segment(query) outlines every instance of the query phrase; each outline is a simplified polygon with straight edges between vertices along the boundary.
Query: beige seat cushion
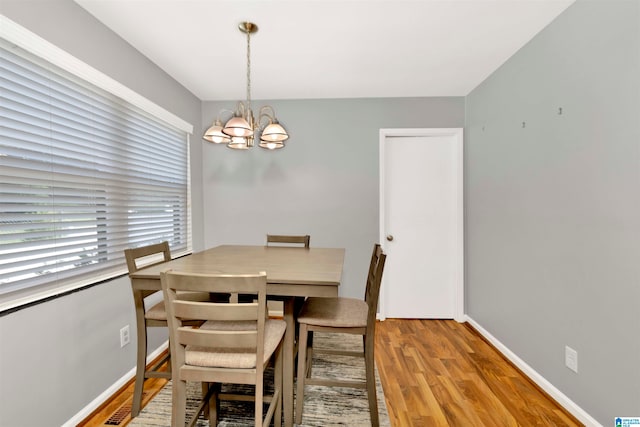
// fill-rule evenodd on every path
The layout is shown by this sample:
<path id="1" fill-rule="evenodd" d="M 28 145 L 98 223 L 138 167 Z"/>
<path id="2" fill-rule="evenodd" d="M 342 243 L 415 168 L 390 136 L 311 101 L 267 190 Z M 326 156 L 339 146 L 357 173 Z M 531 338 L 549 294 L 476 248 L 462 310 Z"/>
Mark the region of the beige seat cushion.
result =
<path id="1" fill-rule="evenodd" d="M 164 303 L 163 301 L 160 301 L 145 312 L 145 318 L 153 320 L 162 320 L 166 321 L 167 319 Z"/>
<path id="2" fill-rule="evenodd" d="M 297 321 L 301 323 L 320 326 L 339 327 L 366 327 L 368 311 L 368 306 L 365 301 L 358 299 L 341 297 L 333 298 L 309 297 L 306 301 L 298 317 Z"/>
<path id="3" fill-rule="evenodd" d="M 237 349 L 213 348 L 207 348 L 192 346 L 187 346 L 185 353 L 185 361 L 187 365 L 212 367 L 250 369 L 256 367 L 256 354 L 254 349 L 248 349 L 244 352 Z M 264 354 L 264 359 L 263 363 L 269 359 L 283 338 L 286 328 L 286 324 L 284 320 L 276 319 L 268 319 L 265 323 Z M 256 330 L 256 322 L 221 322 L 207 321 L 202 325 L 201 329 L 216 330 Z"/>
<path id="4" fill-rule="evenodd" d="M 164 303 L 163 301 L 160 301 L 145 312 L 145 319 L 166 321 L 167 319 Z M 204 301 L 209 300 L 210 294 L 206 292 L 179 292 L 179 299 L 194 301 Z"/>

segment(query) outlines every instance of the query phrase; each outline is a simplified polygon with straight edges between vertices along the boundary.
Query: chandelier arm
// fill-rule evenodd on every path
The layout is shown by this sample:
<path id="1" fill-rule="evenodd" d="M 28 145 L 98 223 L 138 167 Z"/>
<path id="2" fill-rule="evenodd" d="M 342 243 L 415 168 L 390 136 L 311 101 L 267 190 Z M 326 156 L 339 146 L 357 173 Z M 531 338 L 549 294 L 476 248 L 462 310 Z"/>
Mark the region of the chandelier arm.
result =
<path id="1" fill-rule="evenodd" d="M 235 117 L 239 117 L 246 118 L 247 109 L 244 102 L 242 101 L 238 101 L 236 105 L 236 108 L 234 114 Z"/>
<path id="2" fill-rule="evenodd" d="M 262 130 L 267 126 L 277 121 L 275 118 L 275 112 L 273 108 L 269 105 L 265 105 L 260 108 L 258 118 L 257 124 L 258 124 L 260 130 Z M 263 119 L 267 119 L 268 123 L 263 126 Z"/>
<path id="3" fill-rule="evenodd" d="M 223 114 L 227 114 L 228 112 L 228 117 L 225 121 L 225 122 L 235 115 L 235 112 L 231 110 L 227 109 L 223 109 L 219 111 L 217 117 L 216 116 L 216 121 L 220 121 L 221 122 L 224 117 L 223 118 Z"/>
<path id="4" fill-rule="evenodd" d="M 272 119 L 275 119 L 275 112 L 273 108 L 269 105 L 265 105 L 260 108 L 259 113 L 260 116 L 266 116 Z"/>

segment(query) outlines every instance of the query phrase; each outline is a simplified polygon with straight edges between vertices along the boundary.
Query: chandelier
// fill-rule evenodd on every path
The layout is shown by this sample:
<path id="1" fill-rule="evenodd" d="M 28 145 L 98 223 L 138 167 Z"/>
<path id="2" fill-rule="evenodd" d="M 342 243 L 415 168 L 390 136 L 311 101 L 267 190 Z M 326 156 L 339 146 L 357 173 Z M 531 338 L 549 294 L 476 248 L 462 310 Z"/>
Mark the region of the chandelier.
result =
<path id="1" fill-rule="evenodd" d="M 279 124 L 272 107 L 267 105 L 260 108 L 257 121 L 255 120 L 251 105 L 250 55 L 250 36 L 258 30 L 257 25 L 251 22 L 241 22 L 238 29 L 247 35 L 247 54 L 246 101 L 238 101 L 235 111 L 222 110 L 211 126 L 205 132 L 202 139 L 217 144 L 226 144 L 228 148 L 245 150 L 254 147 L 254 139 L 259 137 L 259 146 L 266 149 L 278 149 L 284 147 L 284 143 L 289 137 L 283 126 Z M 223 126 L 220 117 L 227 112 L 232 115 Z"/>

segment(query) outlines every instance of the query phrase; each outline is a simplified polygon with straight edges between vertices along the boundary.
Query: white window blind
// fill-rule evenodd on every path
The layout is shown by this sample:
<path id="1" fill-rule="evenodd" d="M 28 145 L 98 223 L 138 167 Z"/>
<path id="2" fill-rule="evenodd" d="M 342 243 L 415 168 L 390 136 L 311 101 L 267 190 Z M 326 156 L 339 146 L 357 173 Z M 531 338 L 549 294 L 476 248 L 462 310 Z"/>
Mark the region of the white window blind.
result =
<path id="1" fill-rule="evenodd" d="M 185 253 L 191 249 L 189 198 L 188 134 L 148 114 L 131 104 L 5 42 L 0 47 L 0 302 L 27 289 L 58 288 L 74 284 L 83 285 L 124 272 L 124 249 L 167 240 L 174 254 Z"/>

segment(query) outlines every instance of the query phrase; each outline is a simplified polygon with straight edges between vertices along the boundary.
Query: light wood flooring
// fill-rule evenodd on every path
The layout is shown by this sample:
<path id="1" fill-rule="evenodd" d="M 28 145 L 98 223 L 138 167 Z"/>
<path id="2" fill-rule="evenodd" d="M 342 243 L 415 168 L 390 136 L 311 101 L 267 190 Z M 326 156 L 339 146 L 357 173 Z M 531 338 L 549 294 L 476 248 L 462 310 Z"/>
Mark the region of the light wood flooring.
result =
<path id="1" fill-rule="evenodd" d="M 553 401 L 509 362 L 468 325 L 449 320 L 410 320 L 388 319 L 377 324 L 376 339 L 376 363 L 383 387 L 392 427 L 501 427 L 520 426 L 569 427 L 582 425 Z M 83 422 L 80 426 L 125 426 L 130 420 L 129 410 L 133 388 L 132 381 Z M 149 379 L 145 384 L 145 395 L 143 402 L 150 400 L 167 382 L 162 379 Z"/>

